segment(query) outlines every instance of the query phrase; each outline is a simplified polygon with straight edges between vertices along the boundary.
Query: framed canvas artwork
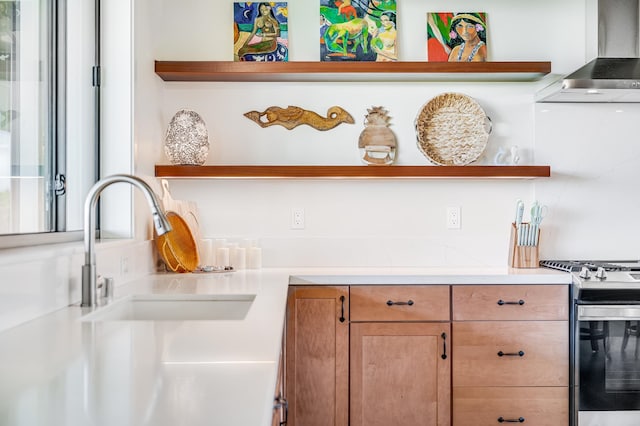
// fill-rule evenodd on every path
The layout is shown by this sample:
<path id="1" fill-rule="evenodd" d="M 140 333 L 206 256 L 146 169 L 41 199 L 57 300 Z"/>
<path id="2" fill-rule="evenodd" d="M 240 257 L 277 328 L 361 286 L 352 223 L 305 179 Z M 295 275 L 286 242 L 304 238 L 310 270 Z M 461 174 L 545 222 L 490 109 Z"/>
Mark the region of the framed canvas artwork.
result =
<path id="1" fill-rule="evenodd" d="M 397 61 L 396 0 L 320 0 L 320 61 Z"/>
<path id="2" fill-rule="evenodd" d="M 286 2 L 234 2 L 234 61 L 288 61 L 288 11 Z"/>
<path id="3" fill-rule="evenodd" d="M 438 62 L 480 62 L 487 61 L 487 17 L 485 12 L 467 12 L 463 13 L 443 12 L 432 12 L 427 14 L 427 61 Z"/>

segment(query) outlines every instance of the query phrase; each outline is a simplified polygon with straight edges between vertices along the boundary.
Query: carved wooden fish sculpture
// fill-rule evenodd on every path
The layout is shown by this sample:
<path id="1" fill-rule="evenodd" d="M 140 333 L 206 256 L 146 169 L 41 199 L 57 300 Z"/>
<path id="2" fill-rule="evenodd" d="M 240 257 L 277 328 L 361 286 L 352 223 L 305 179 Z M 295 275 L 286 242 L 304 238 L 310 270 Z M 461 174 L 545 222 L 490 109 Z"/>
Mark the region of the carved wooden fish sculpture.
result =
<path id="1" fill-rule="evenodd" d="M 264 112 L 252 111 L 243 114 L 248 118 L 264 128 L 274 125 L 280 125 L 290 130 L 300 125 L 306 124 L 320 131 L 325 131 L 333 128 L 342 123 L 354 124 L 355 121 L 351 115 L 339 106 L 332 106 L 327 111 L 327 117 L 323 117 L 312 111 L 305 110 L 296 106 L 289 106 L 285 109 L 275 106 L 267 108 Z"/>

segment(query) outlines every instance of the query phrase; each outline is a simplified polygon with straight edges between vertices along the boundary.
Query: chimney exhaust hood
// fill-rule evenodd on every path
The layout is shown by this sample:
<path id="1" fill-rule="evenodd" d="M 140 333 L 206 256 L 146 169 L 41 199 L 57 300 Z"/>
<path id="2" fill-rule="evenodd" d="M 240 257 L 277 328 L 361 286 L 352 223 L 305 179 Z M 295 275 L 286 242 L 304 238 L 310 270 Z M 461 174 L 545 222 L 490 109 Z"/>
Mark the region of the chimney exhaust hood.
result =
<path id="1" fill-rule="evenodd" d="M 640 52 L 639 48 L 640 38 L 640 13 L 639 0 L 598 0 L 598 57 L 564 78 L 559 82 L 540 92 L 537 102 L 640 102 Z"/>

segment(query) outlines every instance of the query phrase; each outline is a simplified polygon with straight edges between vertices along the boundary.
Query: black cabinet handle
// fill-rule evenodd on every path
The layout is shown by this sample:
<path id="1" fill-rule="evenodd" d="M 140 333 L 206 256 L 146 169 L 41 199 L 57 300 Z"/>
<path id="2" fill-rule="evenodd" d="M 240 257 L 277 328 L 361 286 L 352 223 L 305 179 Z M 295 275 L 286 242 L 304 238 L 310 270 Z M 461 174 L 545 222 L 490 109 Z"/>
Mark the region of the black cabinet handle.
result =
<path id="1" fill-rule="evenodd" d="M 497 304 L 501 306 L 504 305 L 520 305 L 520 306 L 525 304 L 525 301 L 521 299 L 517 301 L 505 301 L 501 299 L 499 300 L 498 300 Z"/>
<path id="2" fill-rule="evenodd" d="M 525 419 L 524 417 L 520 417 L 516 419 L 506 419 L 501 416 L 496 420 L 500 423 L 506 422 L 515 423 L 522 423 L 526 420 Z"/>
<path id="3" fill-rule="evenodd" d="M 525 354 L 525 352 L 521 350 L 516 353 L 506 353 L 502 351 L 500 351 L 496 354 L 500 357 L 507 356 L 516 356 L 523 357 Z"/>
<path id="4" fill-rule="evenodd" d="M 447 358 L 446 347 L 446 337 L 447 337 L 446 333 L 443 332 L 441 335 L 441 337 L 443 340 L 443 353 L 441 356 L 442 359 L 446 359 Z"/>
<path id="5" fill-rule="evenodd" d="M 341 305 L 341 315 L 339 319 L 339 320 L 342 324 L 345 320 L 344 311 L 344 307 L 345 297 L 343 294 L 341 297 L 340 295 Z"/>
<path id="6" fill-rule="evenodd" d="M 282 409 L 284 414 L 281 415 L 281 420 L 279 423 L 280 426 L 285 426 L 288 420 L 288 401 L 283 396 L 279 395 L 275 398 L 274 406 L 274 410 Z"/>
<path id="7" fill-rule="evenodd" d="M 408 302 L 395 302 L 391 300 L 389 300 L 385 303 L 389 306 L 396 305 L 406 305 L 411 306 L 415 303 L 411 300 L 406 301 Z"/>

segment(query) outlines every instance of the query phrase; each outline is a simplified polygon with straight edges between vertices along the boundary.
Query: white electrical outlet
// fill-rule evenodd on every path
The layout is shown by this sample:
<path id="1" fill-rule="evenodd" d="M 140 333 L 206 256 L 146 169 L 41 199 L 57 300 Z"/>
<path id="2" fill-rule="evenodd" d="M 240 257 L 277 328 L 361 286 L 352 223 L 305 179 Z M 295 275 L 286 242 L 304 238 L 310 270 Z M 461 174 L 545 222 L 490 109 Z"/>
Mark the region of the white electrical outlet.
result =
<path id="1" fill-rule="evenodd" d="M 124 256 L 120 258 L 120 271 L 121 275 L 125 275 L 128 274 L 129 270 L 129 266 L 128 257 Z"/>
<path id="2" fill-rule="evenodd" d="M 461 229 L 461 211 L 460 207 L 447 207 L 447 217 L 446 215 L 447 222 L 447 229 Z"/>
<path id="3" fill-rule="evenodd" d="M 303 208 L 293 208 L 291 211 L 291 223 L 290 225 L 291 229 L 304 229 L 305 227 L 305 212 Z"/>

